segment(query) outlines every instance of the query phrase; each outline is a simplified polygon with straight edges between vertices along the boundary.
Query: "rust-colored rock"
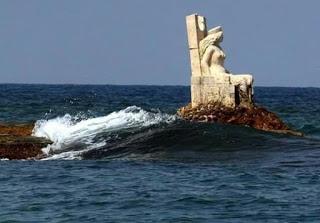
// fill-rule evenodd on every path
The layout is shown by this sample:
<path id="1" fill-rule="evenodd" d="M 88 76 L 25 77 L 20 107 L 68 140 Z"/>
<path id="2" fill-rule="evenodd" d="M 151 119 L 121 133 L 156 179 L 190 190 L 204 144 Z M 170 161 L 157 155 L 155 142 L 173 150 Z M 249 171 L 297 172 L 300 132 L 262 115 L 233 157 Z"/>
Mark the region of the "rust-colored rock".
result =
<path id="1" fill-rule="evenodd" d="M 43 138 L 35 137 L 31 136 L 34 125 L 32 124 L 0 124 L 0 159 L 39 159 L 45 156 L 44 155 L 41 149 L 45 147 L 52 142 L 48 140 Z"/>
<path id="2" fill-rule="evenodd" d="M 253 105 L 250 107 L 240 107 L 232 108 L 226 107 L 216 104 L 209 104 L 204 105 L 200 105 L 196 107 L 192 107 L 191 104 L 181 108 L 178 111 L 178 115 L 186 120 L 200 122 L 214 122 L 249 126 L 261 130 L 265 131 L 281 133 L 302 136 L 303 134 L 299 132 L 295 131 L 291 129 L 275 114 L 262 107 L 260 107 Z"/>
<path id="3" fill-rule="evenodd" d="M 4 135 L 21 136 L 31 136 L 33 128 L 34 128 L 34 124 L 14 124 L 4 123 L 0 123 L 0 135 Z"/>

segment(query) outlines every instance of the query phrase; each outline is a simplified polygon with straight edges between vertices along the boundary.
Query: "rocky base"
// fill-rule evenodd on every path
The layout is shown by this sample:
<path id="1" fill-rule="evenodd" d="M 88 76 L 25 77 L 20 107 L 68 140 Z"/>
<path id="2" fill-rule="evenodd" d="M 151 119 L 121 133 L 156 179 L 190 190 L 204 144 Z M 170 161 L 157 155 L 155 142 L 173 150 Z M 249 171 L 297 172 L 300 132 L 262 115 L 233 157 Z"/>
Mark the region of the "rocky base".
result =
<path id="1" fill-rule="evenodd" d="M 303 133 L 295 131 L 291 129 L 275 114 L 262 107 L 259 107 L 253 104 L 251 108 L 243 107 L 229 108 L 214 104 L 200 105 L 194 108 L 191 107 L 191 104 L 186 105 L 188 106 L 183 107 L 178 110 L 178 115 L 184 119 L 189 121 L 202 122 L 214 122 L 232 124 L 248 126 L 261 130 L 266 131 L 279 133 L 288 134 L 299 136 L 303 136 Z"/>
<path id="2" fill-rule="evenodd" d="M 0 124 L 0 159 L 39 159 L 45 157 L 41 149 L 52 143 L 52 142 L 48 140 L 43 138 L 35 137 L 31 136 L 34 125 L 32 124 Z"/>

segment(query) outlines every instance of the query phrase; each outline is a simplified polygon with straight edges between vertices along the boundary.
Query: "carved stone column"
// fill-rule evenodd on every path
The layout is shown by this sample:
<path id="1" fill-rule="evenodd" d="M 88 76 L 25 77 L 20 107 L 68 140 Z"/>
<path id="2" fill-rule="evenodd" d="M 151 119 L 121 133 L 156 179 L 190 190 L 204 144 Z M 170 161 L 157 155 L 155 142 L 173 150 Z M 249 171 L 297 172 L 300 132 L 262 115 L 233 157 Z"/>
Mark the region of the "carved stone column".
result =
<path id="1" fill-rule="evenodd" d="M 194 107 L 202 102 L 201 89 L 201 77 L 202 73 L 201 68 L 201 64 L 199 48 L 199 43 L 207 34 L 206 20 L 205 17 L 193 14 L 186 17 L 187 30 L 188 36 L 189 49 L 191 66 L 191 102 Z"/>

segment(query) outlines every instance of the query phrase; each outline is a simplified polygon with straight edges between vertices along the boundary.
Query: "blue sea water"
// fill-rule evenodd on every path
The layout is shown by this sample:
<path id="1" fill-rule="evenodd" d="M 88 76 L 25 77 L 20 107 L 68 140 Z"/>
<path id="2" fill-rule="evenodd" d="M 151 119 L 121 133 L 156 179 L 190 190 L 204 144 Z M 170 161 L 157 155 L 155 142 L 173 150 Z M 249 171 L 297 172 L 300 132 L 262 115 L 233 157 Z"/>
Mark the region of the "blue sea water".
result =
<path id="1" fill-rule="evenodd" d="M 0 85 L 0 122 L 36 122 L 34 135 L 47 137 L 55 143 L 44 150 L 48 155 L 48 159 L 37 161 L 0 161 L 0 222 L 320 222 L 320 88 L 275 88 L 259 87 L 255 88 L 255 102 L 275 112 L 292 127 L 307 134 L 304 138 L 263 132 L 246 127 L 216 124 L 186 123 L 175 116 L 176 109 L 190 102 L 189 87 L 179 86 L 130 86 L 54 85 Z"/>

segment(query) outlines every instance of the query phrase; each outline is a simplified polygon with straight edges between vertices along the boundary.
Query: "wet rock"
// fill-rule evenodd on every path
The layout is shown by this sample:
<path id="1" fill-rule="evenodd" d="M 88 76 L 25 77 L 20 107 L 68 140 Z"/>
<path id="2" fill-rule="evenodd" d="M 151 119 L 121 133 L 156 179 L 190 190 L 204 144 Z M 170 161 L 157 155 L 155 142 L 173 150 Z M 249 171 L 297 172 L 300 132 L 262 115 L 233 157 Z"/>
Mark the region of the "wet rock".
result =
<path id="1" fill-rule="evenodd" d="M 23 124 L 5 123 L 0 123 L 0 135 L 5 135 L 22 136 L 31 136 L 33 128 L 34 128 L 34 124 Z"/>
<path id="2" fill-rule="evenodd" d="M 51 141 L 44 138 L 42 138 L 31 136 L 34 125 L 32 124 L 0 124 L 0 159 L 39 159 L 45 156 L 44 155 L 41 149 L 52 143 Z"/>
<path id="3" fill-rule="evenodd" d="M 303 134 L 294 130 L 290 129 L 275 113 L 271 112 L 264 108 L 254 105 L 250 107 L 242 107 L 230 108 L 222 106 L 219 104 L 214 104 L 200 105 L 194 108 L 192 108 L 190 104 L 178 110 L 178 115 L 182 117 L 183 119 L 191 121 L 212 122 L 226 123 L 229 124 L 249 126 L 260 130 L 279 133 L 289 134 L 293 135 L 302 136 Z M 180 111 L 183 109 L 183 112 Z"/>

